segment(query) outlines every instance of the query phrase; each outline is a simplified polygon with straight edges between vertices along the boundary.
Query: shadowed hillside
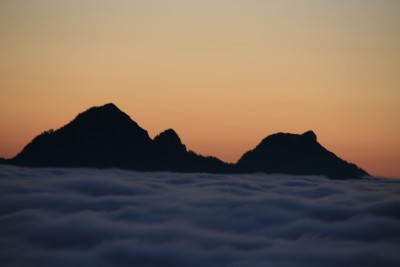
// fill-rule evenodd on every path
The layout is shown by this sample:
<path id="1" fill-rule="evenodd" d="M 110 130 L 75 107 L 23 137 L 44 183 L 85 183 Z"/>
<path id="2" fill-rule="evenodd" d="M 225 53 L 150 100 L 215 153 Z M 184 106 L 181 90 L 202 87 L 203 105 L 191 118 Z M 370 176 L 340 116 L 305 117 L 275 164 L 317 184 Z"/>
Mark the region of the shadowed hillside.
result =
<path id="1" fill-rule="evenodd" d="M 113 104 L 107 104 L 100 107 L 94 107 L 80 114 L 71 122 L 58 130 L 45 132 L 33 139 L 13 161 L 18 164 L 32 166 L 94 167 L 121 167 L 139 169 L 146 169 L 150 161 L 151 153 L 153 149 L 152 141 L 147 132 L 143 129 L 126 114 L 121 111 Z"/>
<path id="2" fill-rule="evenodd" d="M 177 134 L 171 129 L 160 134 L 153 141 L 145 130 L 141 127 L 126 114 L 120 110 L 113 104 L 107 104 L 100 107 L 93 107 L 80 114 L 71 122 L 60 129 L 47 131 L 36 137 L 10 162 L 17 165 L 30 166 L 83 167 L 95 167 L 102 168 L 115 167 L 148 171 L 209 172 L 232 172 L 232 166 L 212 157 L 204 157 L 187 150 Z"/>
<path id="3" fill-rule="evenodd" d="M 295 134 L 280 133 L 269 136 L 263 140 L 255 149 L 251 150 L 244 154 L 237 164 L 239 167 L 249 170 L 260 171 L 268 173 L 283 173 L 305 175 L 326 175 L 333 178 L 356 178 L 367 174 L 366 172 L 355 165 L 347 162 L 341 159 L 331 152 L 326 149 L 317 142 L 317 138 L 314 132 L 309 131 L 301 135 Z"/>
<path id="4" fill-rule="evenodd" d="M 254 149 L 244 154 L 236 165 L 226 163 L 214 157 L 205 157 L 188 150 L 174 130 L 169 129 L 161 133 L 152 140 L 146 131 L 142 128 L 126 114 L 120 110 L 113 104 L 107 104 L 99 107 L 93 107 L 80 114 L 72 121 L 60 129 L 47 131 L 36 137 L 14 158 L 2 162 L 25 166 L 58 167 L 88 167 L 105 168 L 114 167 L 144 171 L 204 172 L 217 173 L 231 173 L 254 172 L 325 175 L 335 178 L 355 178 L 368 174 L 363 170 L 341 159 L 320 145 L 315 134 L 311 131 L 300 135 L 279 133 L 267 137 Z"/>
<path id="5" fill-rule="evenodd" d="M 154 142 L 156 150 L 156 156 L 155 161 L 157 162 L 158 170 L 193 172 L 209 172 L 216 173 L 233 172 L 233 166 L 222 161 L 214 157 L 207 157 L 201 156 L 192 151 L 187 151 L 186 146 L 181 141 L 176 132 L 172 129 L 168 129 L 154 138 Z"/>

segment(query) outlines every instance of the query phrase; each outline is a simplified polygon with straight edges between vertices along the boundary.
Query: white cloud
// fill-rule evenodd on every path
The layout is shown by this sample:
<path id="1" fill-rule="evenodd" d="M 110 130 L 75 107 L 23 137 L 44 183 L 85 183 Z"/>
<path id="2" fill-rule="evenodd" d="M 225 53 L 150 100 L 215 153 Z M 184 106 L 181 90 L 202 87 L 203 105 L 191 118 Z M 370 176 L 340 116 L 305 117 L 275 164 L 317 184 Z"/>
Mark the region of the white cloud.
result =
<path id="1" fill-rule="evenodd" d="M 0 266 L 7 266 L 241 266 L 399 266 L 400 262 L 400 180 L 376 179 L 337 181 L 319 177 L 276 175 L 236 175 L 144 173 L 115 170 L 71 169 L 33 169 L 2 166 L 0 172 Z"/>

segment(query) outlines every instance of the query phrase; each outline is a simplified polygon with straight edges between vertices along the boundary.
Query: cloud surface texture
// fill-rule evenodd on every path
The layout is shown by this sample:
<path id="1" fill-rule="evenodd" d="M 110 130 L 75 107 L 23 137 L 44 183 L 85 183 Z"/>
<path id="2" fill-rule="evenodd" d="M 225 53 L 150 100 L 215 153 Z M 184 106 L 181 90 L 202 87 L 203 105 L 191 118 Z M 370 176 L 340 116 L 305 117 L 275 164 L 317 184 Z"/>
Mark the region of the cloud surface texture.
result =
<path id="1" fill-rule="evenodd" d="M 339 181 L 318 177 L 255 174 L 251 175 L 180 174 L 172 173 L 142 173 L 112 169 L 106 170 L 84 169 L 35 169 L 1 166 L 0 174 L 0 266 L 96 266 L 100 267 L 123 266 L 173 266 L 208 267 L 219 266 L 242 267 L 275 266 L 279 267 L 348 266 L 400 266 L 400 180 L 379 178 Z"/>

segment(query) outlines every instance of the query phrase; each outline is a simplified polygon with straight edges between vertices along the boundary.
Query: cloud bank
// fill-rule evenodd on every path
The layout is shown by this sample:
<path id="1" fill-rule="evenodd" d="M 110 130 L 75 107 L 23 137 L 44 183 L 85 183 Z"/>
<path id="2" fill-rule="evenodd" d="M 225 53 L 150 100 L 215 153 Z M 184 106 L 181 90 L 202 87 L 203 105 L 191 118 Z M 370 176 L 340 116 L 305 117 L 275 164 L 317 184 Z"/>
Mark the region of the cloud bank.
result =
<path id="1" fill-rule="evenodd" d="M 0 266 L 192 266 L 229 266 L 234 267 L 285 266 L 400 266 L 400 180 L 371 178 L 367 180 L 336 181 L 318 177 L 275 175 L 238 175 L 143 173 L 117 170 L 69 169 L 33 169 L 2 166 L 0 172 Z"/>

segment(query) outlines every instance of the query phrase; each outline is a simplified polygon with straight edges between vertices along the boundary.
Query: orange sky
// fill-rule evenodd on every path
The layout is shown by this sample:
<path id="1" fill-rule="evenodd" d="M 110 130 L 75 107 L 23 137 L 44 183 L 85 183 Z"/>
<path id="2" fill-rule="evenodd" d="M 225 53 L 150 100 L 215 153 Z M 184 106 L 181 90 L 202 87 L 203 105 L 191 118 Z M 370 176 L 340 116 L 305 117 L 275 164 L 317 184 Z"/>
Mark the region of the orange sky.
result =
<path id="1" fill-rule="evenodd" d="M 0 4 L 0 157 L 13 157 L 35 136 L 45 130 L 62 126 L 74 118 L 76 114 L 92 106 L 113 102 L 147 130 L 152 137 L 167 128 L 174 128 L 188 148 L 206 155 L 214 155 L 224 160 L 233 162 L 268 135 L 279 131 L 299 133 L 312 129 L 317 133 L 320 143 L 341 157 L 357 164 L 373 174 L 400 178 L 400 16 L 400 1 L 341 0 L 335 1 L 313 1 L 309 0 L 287 1 L 238 0 L 108 1 L 2 0 Z"/>

